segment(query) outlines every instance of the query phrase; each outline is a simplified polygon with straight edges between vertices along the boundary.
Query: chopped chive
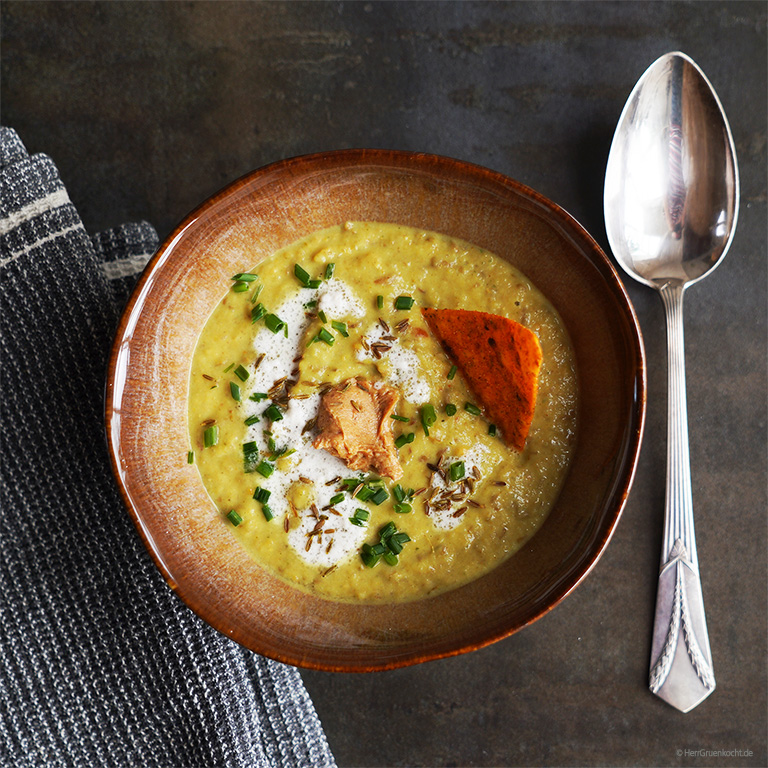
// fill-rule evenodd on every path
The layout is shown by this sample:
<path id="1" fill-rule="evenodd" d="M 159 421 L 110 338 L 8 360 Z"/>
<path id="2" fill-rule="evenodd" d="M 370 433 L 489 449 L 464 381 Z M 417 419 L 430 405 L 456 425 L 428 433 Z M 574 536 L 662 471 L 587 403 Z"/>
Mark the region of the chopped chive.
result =
<path id="1" fill-rule="evenodd" d="M 327 317 L 324 311 L 320 310 L 319 312 L 318 310 L 318 317 L 320 318 L 321 322 L 326 323 L 328 322 Z"/>
<path id="2" fill-rule="evenodd" d="M 385 488 L 380 488 L 370 497 L 370 501 L 378 506 L 388 499 L 389 495 Z"/>
<path id="3" fill-rule="evenodd" d="M 255 468 L 256 471 L 264 477 L 266 478 L 270 477 L 273 473 L 275 468 L 273 464 L 271 464 L 265 460 L 262 460 Z"/>
<path id="4" fill-rule="evenodd" d="M 456 365 L 452 365 L 446 377 L 450 380 L 454 379 L 455 376 L 457 372 L 457 367 Z"/>
<path id="5" fill-rule="evenodd" d="M 403 549 L 403 547 L 393 536 L 387 539 L 386 544 L 391 553 L 388 553 L 396 556 L 401 553 Z M 386 560 L 386 553 L 384 556 Z"/>
<path id="6" fill-rule="evenodd" d="M 374 494 L 374 490 L 367 486 L 364 486 L 357 494 L 355 498 L 360 501 L 364 502 L 370 500 Z"/>
<path id="7" fill-rule="evenodd" d="M 204 445 L 207 448 L 212 447 L 218 444 L 219 436 L 219 429 L 218 425 L 213 425 L 206 428 L 203 435 Z"/>
<path id="8" fill-rule="evenodd" d="M 277 405 L 273 403 L 264 411 L 264 416 L 271 421 L 280 421 L 284 419 L 283 414 Z"/>
<path id="9" fill-rule="evenodd" d="M 397 297 L 394 303 L 395 309 L 400 310 L 409 310 L 414 306 L 415 300 L 410 296 L 406 295 L 402 295 Z"/>
<path id="10" fill-rule="evenodd" d="M 322 328 L 315 338 L 326 343 L 327 345 L 332 346 L 335 340 L 334 336 L 325 328 Z"/>
<path id="11" fill-rule="evenodd" d="M 406 417 L 394 414 L 391 414 L 390 417 L 391 418 L 398 421 L 407 423 L 411 420 L 410 419 Z"/>
<path id="12" fill-rule="evenodd" d="M 246 473 L 250 473 L 254 472 L 259 460 L 259 449 L 257 443 L 254 441 L 250 441 L 242 444 L 244 471 Z"/>
<path id="13" fill-rule="evenodd" d="M 357 508 L 355 511 L 355 517 L 365 521 L 369 520 L 370 514 L 369 510 L 362 508 Z"/>
<path id="14" fill-rule="evenodd" d="M 225 368 L 223 372 L 226 373 L 227 373 L 233 368 L 235 364 L 233 363 L 230 364 L 230 365 Z"/>
<path id="15" fill-rule="evenodd" d="M 275 517 L 271 509 L 267 504 L 262 504 L 262 512 L 267 522 L 271 521 Z"/>
<path id="16" fill-rule="evenodd" d="M 339 503 L 343 501 L 345 497 L 343 493 L 339 493 L 335 495 L 329 500 L 329 504 L 333 506 L 334 505 Z"/>
<path id="17" fill-rule="evenodd" d="M 294 273 L 298 280 L 307 288 L 310 280 L 310 274 L 305 270 L 297 263 L 294 267 Z"/>
<path id="18" fill-rule="evenodd" d="M 256 287 L 256 288 L 250 299 L 251 303 L 255 304 L 262 291 L 264 287 L 262 283 Z"/>
<path id="19" fill-rule="evenodd" d="M 497 433 L 497 428 L 495 424 L 490 424 L 488 428 L 488 434 L 494 437 Z"/>
<path id="20" fill-rule="evenodd" d="M 361 558 L 363 562 L 367 567 L 372 568 L 376 566 L 381 559 L 382 555 L 375 555 L 371 552 L 365 551 L 365 550 L 361 552 Z"/>
<path id="21" fill-rule="evenodd" d="M 284 328 L 288 329 L 286 323 L 282 320 L 276 315 L 272 313 L 265 315 L 264 321 L 266 326 L 274 333 L 277 333 Z"/>
<path id="22" fill-rule="evenodd" d="M 238 281 L 233 284 L 232 288 L 234 292 L 244 292 L 248 290 L 249 286 L 248 282 L 242 281 Z"/>
<path id="23" fill-rule="evenodd" d="M 304 307 L 305 308 L 310 309 L 316 307 L 318 303 L 319 302 L 315 299 L 310 301 L 303 305 Z"/>
<path id="24" fill-rule="evenodd" d="M 412 512 L 412 506 L 404 502 L 394 504 L 394 511 L 399 514 L 406 514 Z"/>
<path id="25" fill-rule="evenodd" d="M 335 269 L 335 263 L 328 263 L 325 270 L 324 277 L 325 280 L 330 280 L 333 276 Z"/>
<path id="26" fill-rule="evenodd" d="M 376 299 L 377 307 L 377 308 L 382 309 L 384 304 L 384 300 L 382 295 L 378 295 Z"/>
<path id="27" fill-rule="evenodd" d="M 396 526 L 394 522 L 390 521 L 382 527 L 379 531 L 379 536 L 381 540 L 385 539 L 390 536 L 396 532 Z"/>
<path id="28" fill-rule="evenodd" d="M 404 501 L 406 496 L 405 492 L 400 484 L 395 484 L 392 489 L 392 494 L 396 500 L 396 501 L 400 502 Z"/>
<path id="29" fill-rule="evenodd" d="M 464 410 L 474 415 L 478 416 L 482 415 L 481 409 L 477 406 L 467 401 L 464 406 Z"/>
<path id="30" fill-rule="evenodd" d="M 449 474 L 451 481 L 455 482 L 461 479 L 465 476 L 465 467 L 463 461 L 458 461 L 450 464 Z"/>
<path id="31" fill-rule="evenodd" d="M 189 464 L 193 464 L 194 462 L 194 451 L 189 450 L 187 454 L 187 463 Z"/>
<path id="32" fill-rule="evenodd" d="M 383 554 L 383 559 L 389 566 L 396 566 L 398 563 L 398 556 L 392 552 L 387 552 Z"/>
<path id="33" fill-rule="evenodd" d="M 230 278 L 234 281 L 239 282 L 252 282 L 258 280 L 258 275 L 254 273 L 239 273 Z"/>
<path id="34" fill-rule="evenodd" d="M 239 402 L 241 399 L 241 395 L 240 388 L 238 384 L 234 382 L 230 382 L 229 385 L 231 394 L 234 400 Z"/>
<path id="35" fill-rule="evenodd" d="M 311 279 L 313 280 L 309 280 L 307 287 L 311 288 L 312 289 L 316 289 L 320 287 L 322 283 L 322 279 Z"/>
<path id="36" fill-rule="evenodd" d="M 251 320 L 253 324 L 264 318 L 267 313 L 265 306 L 260 302 L 251 310 Z"/>
<path id="37" fill-rule="evenodd" d="M 344 337 L 350 337 L 348 332 L 346 323 L 338 321 L 331 321 L 331 326 Z"/>
<path id="38" fill-rule="evenodd" d="M 349 518 L 350 523 L 351 523 L 356 526 L 360 527 L 364 527 L 365 525 L 365 521 L 355 516 L 353 516 Z"/>
<path id="39" fill-rule="evenodd" d="M 246 426 L 250 426 L 259 422 L 260 420 L 258 416 L 257 415 L 253 415 L 249 417 L 244 421 L 244 422 Z"/>
<path id="40" fill-rule="evenodd" d="M 341 481 L 341 483 L 347 491 L 353 491 L 359 485 L 362 480 L 361 478 L 347 478 Z"/>
<path id="41" fill-rule="evenodd" d="M 449 403 L 445 405 L 445 412 L 447 416 L 451 417 L 455 415 L 457 411 L 457 407 L 453 403 Z"/>
<path id="42" fill-rule="evenodd" d="M 268 398 L 268 393 L 257 392 L 250 395 L 249 400 L 256 402 L 260 402 Z"/>
<path id="43" fill-rule="evenodd" d="M 429 436 L 429 427 L 434 425 L 437 419 L 436 411 L 432 404 L 427 404 L 421 408 L 421 422 L 426 436 Z"/>
<path id="44" fill-rule="evenodd" d="M 247 369 L 243 365 L 239 365 L 235 368 L 234 373 L 240 380 L 244 382 L 248 379 L 250 375 Z"/>
<path id="45" fill-rule="evenodd" d="M 268 502 L 271 495 L 271 491 L 262 487 L 258 486 L 255 490 L 253 496 L 254 499 L 259 502 L 264 503 Z"/>
<path id="46" fill-rule="evenodd" d="M 373 545 L 370 545 L 370 549 L 372 554 L 381 556 L 386 553 L 387 549 L 388 549 L 384 543 L 380 542 Z"/>
<path id="47" fill-rule="evenodd" d="M 395 445 L 398 449 L 403 447 L 405 445 L 413 442 L 415 438 L 415 433 L 401 434 L 399 437 L 395 439 Z"/>
<path id="48" fill-rule="evenodd" d="M 233 509 L 228 512 L 226 516 L 229 521 L 236 527 L 242 524 L 243 520 L 241 516 Z"/>

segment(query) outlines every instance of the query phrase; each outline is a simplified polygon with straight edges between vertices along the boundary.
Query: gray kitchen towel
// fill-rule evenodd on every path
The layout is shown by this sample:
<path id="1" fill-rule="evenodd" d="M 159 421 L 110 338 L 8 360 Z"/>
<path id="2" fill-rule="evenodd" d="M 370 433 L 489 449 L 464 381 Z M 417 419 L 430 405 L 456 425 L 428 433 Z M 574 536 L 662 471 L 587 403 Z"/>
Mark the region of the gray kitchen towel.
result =
<path id="1" fill-rule="evenodd" d="M 110 472 L 103 425 L 103 394 L 106 363 L 119 312 L 140 270 L 158 243 L 150 224 L 129 224 L 91 238 L 86 232 L 52 161 L 44 155 L 29 156 L 14 130 L 0 129 L 0 504 L 0 766 L 134 766 L 166 768 L 221 766 L 335 766 L 316 713 L 296 669 L 253 654 L 217 633 L 190 611 L 169 589 L 147 553 L 121 501 Z"/>

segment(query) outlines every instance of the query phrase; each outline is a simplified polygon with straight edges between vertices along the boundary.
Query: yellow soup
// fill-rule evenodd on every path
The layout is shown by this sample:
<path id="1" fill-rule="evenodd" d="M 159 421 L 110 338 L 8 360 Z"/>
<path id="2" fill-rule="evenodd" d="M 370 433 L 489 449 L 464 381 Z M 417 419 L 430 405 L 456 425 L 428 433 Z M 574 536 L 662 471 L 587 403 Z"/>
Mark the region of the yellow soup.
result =
<path id="1" fill-rule="evenodd" d="M 527 278 L 502 259 L 476 246 L 439 234 L 396 225 L 352 222 L 314 233 L 281 250 L 232 285 L 203 328 L 192 362 L 189 391 L 189 431 L 196 464 L 221 522 L 259 564 L 295 586 L 331 600 L 377 602 L 413 600 L 460 586 L 487 573 L 519 549 L 540 527 L 558 496 L 575 442 L 577 393 L 574 353 L 557 312 Z M 426 325 L 420 307 L 479 310 L 514 319 L 537 334 L 543 355 L 534 417 L 524 450 L 519 453 L 507 447 Z M 341 459 L 313 446 L 320 398 L 326 389 L 354 378 L 395 387 L 401 396 L 391 423 L 404 475 L 397 482 L 350 470 Z M 421 414 L 432 405 L 437 419 L 425 428 Z"/>

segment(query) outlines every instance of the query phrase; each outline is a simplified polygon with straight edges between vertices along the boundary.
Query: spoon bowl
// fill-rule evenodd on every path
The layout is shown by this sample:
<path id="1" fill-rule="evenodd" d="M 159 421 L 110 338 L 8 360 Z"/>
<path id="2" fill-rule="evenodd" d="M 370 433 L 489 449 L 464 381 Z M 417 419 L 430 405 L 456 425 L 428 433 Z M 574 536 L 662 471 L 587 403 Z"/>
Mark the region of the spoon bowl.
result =
<path id="1" fill-rule="evenodd" d="M 685 54 L 676 52 L 663 55 L 643 75 L 632 92 L 620 118 L 607 164 L 604 201 L 607 236 L 617 261 L 632 277 L 657 289 L 671 282 L 690 284 L 702 278 L 718 265 L 727 252 L 734 235 L 738 213 L 739 185 L 735 151 L 730 128 L 717 95 L 700 68 Z"/>
<path id="2" fill-rule="evenodd" d="M 729 124 L 715 91 L 699 67 L 685 53 L 673 52 L 660 57 L 642 76 L 631 93 L 618 123 L 607 163 L 604 200 L 606 230 L 611 249 L 622 268 L 635 279 L 658 290 L 664 303 L 667 325 L 669 393 L 667 443 L 667 479 L 664 534 L 654 628 L 649 686 L 651 691 L 685 713 L 713 692 L 715 683 L 706 626 L 695 541 L 688 442 L 683 332 L 683 297 L 685 289 L 711 272 L 722 261 L 733 239 L 738 214 L 739 184 L 736 156 Z"/>

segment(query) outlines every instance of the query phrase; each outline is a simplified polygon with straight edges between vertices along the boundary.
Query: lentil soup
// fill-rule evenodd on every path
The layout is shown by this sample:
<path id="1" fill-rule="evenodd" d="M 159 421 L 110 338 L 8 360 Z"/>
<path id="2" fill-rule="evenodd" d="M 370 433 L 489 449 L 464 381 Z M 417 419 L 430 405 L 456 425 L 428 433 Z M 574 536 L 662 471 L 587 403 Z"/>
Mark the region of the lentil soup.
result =
<path id="1" fill-rule="evenodd" d="M 376 603 L 414 600 L 454 588 L 484 575 L 518 550 L 540 527 L 559 494 L 575 444 L 578 397 L 574 353 L 558 313 L 528 279 L 507 262 L 478 247 L 443 235 L 391 224 L 355 221 L 316 232 L 281 250 L 249 272 L 238 275 L 202 330 L 192 361 L 189 388 L 190 461 L 195 461 L 212 502 L 212 510 L 257 563 L 296 587 L 330 600 Z M 535 411 L 523 450 L 511 450 L 434 336 L 419 310 L 423 308 L 478 310 L 514 320 L 537 334 L 542 354 Z M 322 397 L 334 388 L 340 392 L 357 384 L 364 391 L 396 391 L 397 405 L 386 416 L 402 473 L 396 480 L 357 470 L 324 448 L 315 447 Z"/>

